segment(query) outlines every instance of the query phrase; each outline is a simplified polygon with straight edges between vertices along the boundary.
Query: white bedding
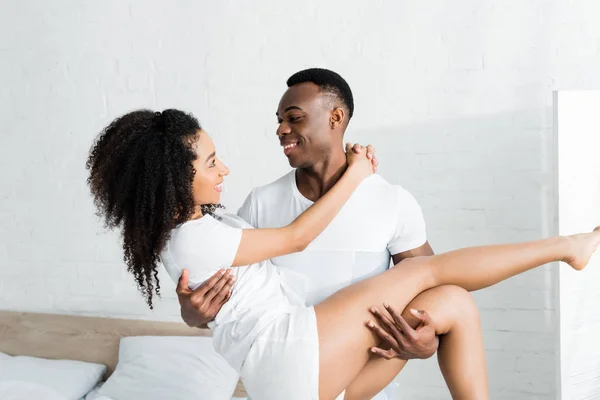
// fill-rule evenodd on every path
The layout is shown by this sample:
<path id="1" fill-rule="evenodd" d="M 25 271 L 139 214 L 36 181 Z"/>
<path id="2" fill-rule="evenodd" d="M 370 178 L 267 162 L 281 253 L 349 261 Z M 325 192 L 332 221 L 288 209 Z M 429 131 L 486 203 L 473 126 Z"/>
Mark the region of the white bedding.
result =
<path id="1" fill-rule="evenodd" d="M 86 396 L 85 400 L 114 400 L 106 396 L 94 397 L 90 397 Z M 234 397 L 233 396 L 231 400 L 247 400 L 247 398 Z M 3 399 L 1 396 L 0 399 Z"/>
<path id="2" fill-rule="evenodd" d="M 114 400 L 106 396 L 100 396 L 102 397 L 96 397 L 92 399 L 94 400 Z M 230 400 L 247 400 L 247 398 L 232 397 L 232 399 Z"/>
<path id="3" fill-rule="evenodd" d="M 94 400 L 98 399 L 98 392 L 102 386 L 104 382 L 99 382 L 92 390 L 85 395 L 81 400 Z"/>
<path id="4" fill-rule="evenodd" d="M 106 369 L 106 365 L 70 360 L 54 360 L 25 356 L 11 356 L 1 353 L 0 360 L 0 380 L 5 394 L 0 396 L 3 399 L 20 395 L 18 391 L 28 391 L 32 393 L 43 390 L 55 392 L 46 396 L 51 399 L 56 398 L 57 393 L 63 400 L 79 400 L 89 392 L 100 380 Z M 35 394 L 30 394 L 29 398 L 33 399 L 37 398 Z M 29 397 L 22 395 L 24 399 Z"/>
<path id="5" fill-rule="evenodd" d="M 66 398 L 58 392 L 52 388 L 45 386 L 33 383 L 21 381 L 4 381 L 0 383 L 0 399 L 5 400 L 66 400 Z"/>
<path id="6" fill-rule="evenodd" d="M 143 336 L 121 338 L 119 348 L 119 360 L 115 370 L 97 394 L 118 400 L 224 400 L 231 399 L 238 381 L 238 375 L 213 348 L 211 337 Z"/>

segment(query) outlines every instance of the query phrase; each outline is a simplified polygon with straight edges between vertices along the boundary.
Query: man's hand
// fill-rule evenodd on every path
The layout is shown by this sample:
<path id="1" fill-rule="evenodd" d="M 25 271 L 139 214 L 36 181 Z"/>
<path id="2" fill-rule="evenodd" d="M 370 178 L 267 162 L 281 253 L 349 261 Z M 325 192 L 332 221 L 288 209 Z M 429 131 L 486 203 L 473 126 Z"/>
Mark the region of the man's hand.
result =
<path id="1" fill-rule="evenodd" d="M 181 308 L 181 316 L 185 323 L 190 327 L 205 328 L 207 323 L 212 321 L 221 308 L 223 304 L 229 300 L 234 281 L 234 277 L 229 270 L 224 269 L 220 270 L 193 291 L 188 288 L 188 270 L 184 269 L 178 283 L 176 290 Z"/>
<path id="2" fill-rule="evenodd" d="M 373 347 L 370 351 L 387 359 L 398 358 L 406 360 L 411 359 L 423 359 L 431 357 L 436 351 L 438 347 L 439 340 L 435 332 L 435 324 L 428 314 L 424 311 L 411 309 L 411 313 L 419 322 L 417 327 L 414 330 L 399 313 L 387 304 L 384 304 L 385 309 L 390 313 L 391 319 L 374 306 L 370 310 L 374 314 L 381 326 L 379 326 L 370 320 L 367 325 L 373 331 L 383 340 L 381 347 Z"/>

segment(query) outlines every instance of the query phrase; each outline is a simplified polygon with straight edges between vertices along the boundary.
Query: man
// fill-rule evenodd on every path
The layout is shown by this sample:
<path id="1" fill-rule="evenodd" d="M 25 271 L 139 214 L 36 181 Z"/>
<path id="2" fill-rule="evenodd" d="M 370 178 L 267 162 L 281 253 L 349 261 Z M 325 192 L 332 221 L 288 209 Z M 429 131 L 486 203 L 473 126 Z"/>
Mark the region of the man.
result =
<path id="1" fill-rule="evenodd" d="M 426 239 L 425 224 L 419 205 L 410 193 L 398 186 L 391 185 L 378 175 L 373 175 L 362 183 L 335 219 L 305 251 L 271 260 L 284 277 L 295 283 L 295 292 L 310 305 L 318 303 L 336 291 L 352 283 L 389 269 L 390 256 L 394 265 L 409 257 L 434 255 Z M 277 136 L 293 170 L 276 181 L 252 191 L 237 214 L 256 228 L 280 227 L 288 224 L 330 189 L 343 174 L 347 166 L 343 145 L 343 136 L 354 111 L 352 92 L 344 79 L 334 72 L 322 69 L 308 69 L 294 74 L 287 82 L 288 89 L 281 98 L 276 114 L 278 122 Z M 470 295 L 461 288 L 447 286 L 435 288 L 421 294 L 410 303 L 402 316 L 394 310 L 372 309 L 378 324 L 365 321 L 367 326 L 383 339 L 382 348 L 374 349 L 370 362 L 346 391 L 347 398 L 369 398 L 377 394 L 368 392 L 375 382 L 388 382 L 398 374 L 408 359 L 429 358 L 439 348 L 440 367 L 453 396 L 457 398 L 487 398 L 487 382 L 484 351 L 478 312 Z M 188 289 L 186 280 L 181 280 L 177 288 L 184 321 L 191 326 L 202 326 L 212 319 L 226 300 L 233 281 L 226 274 L 223 278 L 210 280 L 193 292 Z M 392 383 L 376 399 L 398 398 Z"/>

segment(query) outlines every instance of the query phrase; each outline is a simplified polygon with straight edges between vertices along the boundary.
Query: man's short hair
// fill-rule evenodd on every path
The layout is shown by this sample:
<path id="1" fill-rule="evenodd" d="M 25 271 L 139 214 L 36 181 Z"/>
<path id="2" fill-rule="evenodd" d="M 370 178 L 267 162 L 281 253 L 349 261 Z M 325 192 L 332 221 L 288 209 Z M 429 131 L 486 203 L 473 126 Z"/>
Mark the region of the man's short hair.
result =
<path id="1" fill-rule="evenodd" d="M 338 74 L 330 70 L 319 68 L 310 68 L 298 72 L 292 75 L 287 81 L 287 85 L 288 87 L 307 82 L 311 82 L 319 87 L 319 91 L 328 93 L 334 96 L 347 108 L 348 114 L 348 121 L 352 118 L 354 109 L 353 97 L 352 92 L 347 82 Z"/>

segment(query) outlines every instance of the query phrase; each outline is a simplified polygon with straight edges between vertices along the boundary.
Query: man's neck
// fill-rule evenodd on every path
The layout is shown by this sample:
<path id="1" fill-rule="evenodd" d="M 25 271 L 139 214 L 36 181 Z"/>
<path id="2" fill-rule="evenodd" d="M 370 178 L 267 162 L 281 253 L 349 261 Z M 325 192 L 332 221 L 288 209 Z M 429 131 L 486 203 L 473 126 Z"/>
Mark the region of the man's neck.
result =
<path id="1" fill-rule="evenodd" d="M 296 170 L 296 182 L 298 189 L 303 196 L 314 202 L 324 195 L 330 189 L 335 185 L 347 169 L 347 163 L 345 153 L 340 150 L 341 152 L 333 154 L 328 158 L 309 168 L 300 168 Z"/>

